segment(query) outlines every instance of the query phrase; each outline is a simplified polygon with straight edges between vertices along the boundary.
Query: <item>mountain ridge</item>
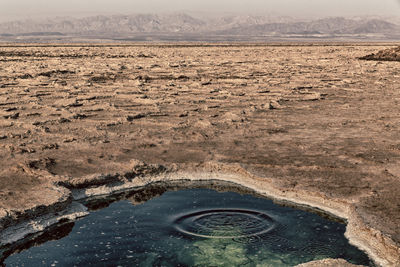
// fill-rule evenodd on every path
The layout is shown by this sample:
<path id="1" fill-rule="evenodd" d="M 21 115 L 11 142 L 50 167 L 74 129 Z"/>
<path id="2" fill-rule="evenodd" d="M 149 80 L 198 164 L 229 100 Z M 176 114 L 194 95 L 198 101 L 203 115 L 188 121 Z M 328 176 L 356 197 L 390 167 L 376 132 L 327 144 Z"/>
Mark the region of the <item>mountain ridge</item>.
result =
<path id="1" fill-rule="evenodd" d="M 110 15 L 111 16 L 102 15 L 80 18 L 54 18 L 41 21 L 37 20 L 17 21 L 0 23 L 0 36 L 27 36 L 30 32 L 39 37 L 43 33 L 49 33 L 49 35 L 98 36 L 103 38 L 112 37 L 128 37 L 134 34 L 178 34 L 183 36 L 188 35 L 235 36 L 301 35 L 307 36 L 312 35 L 326 35 L 330 36 L 343 35 L 362 35 L 379 34 L 383 36 L 393 36 L 400 39 L 400 25 L 378 18 L 357 19 L 341 17 L 334 17 L 311 20 L 297 20 L 280 17 L 273 18 L 268 16 L 228 16 L 210 19 L 197 18 L 184 13 L 176 13 L 174 14 L 162 14 Z"/>

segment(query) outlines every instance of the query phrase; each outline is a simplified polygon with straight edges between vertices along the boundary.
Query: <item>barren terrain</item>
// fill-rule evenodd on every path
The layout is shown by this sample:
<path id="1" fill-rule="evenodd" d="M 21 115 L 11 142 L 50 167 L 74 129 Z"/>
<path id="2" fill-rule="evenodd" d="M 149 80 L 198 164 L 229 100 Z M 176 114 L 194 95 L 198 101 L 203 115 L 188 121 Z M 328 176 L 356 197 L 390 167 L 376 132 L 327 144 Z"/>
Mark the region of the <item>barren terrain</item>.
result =
<path id="1" fill-rule="evenodd" d="M 281 194 L 308 195 L 329 202 L 341 203 L 349 216 L 358 222 L 358 227 L 375 238 L 368 246 L 382 246 L 377 253 L 380 258 L 386 258 L 389 267 L 400 263 L 400 62 L 361 61 L 357 58 L 388 48 L 378 44 L 365 45 L 357 44 L 345 45 L 190 45 L 28 46 L 0 46 L 0 230 L 20 219 L 48 212 L 45 207 L 51 205 L 53 210 L 61 210 L 72 197 L 68 189 L 58 184 L 73 188 L 104 184 L 107 179 L 124 181 L 134 178 L 137 173 L 148 174 L 177 171 L 200 171 L 212 167 L 213 171 L 238 169 L 248 174 L 248 180 L 234 181 L 246 185 L 256 178 L 259 188 L 264 182 L 273 185 Z M 158 164 L 148 169 L 146 164 Z M 120 176 L 106 176 L 119 172 Z"/>
<path id="2" fill-rule="evenodd" d="M 361 59 L 366 60 L 386 61 L 400 61 L 400 47 L 394 47 L 396 48 L 391 48 L 380 51 L 377 53 L 372 53 L 372 54 L 361 57 Z"/>

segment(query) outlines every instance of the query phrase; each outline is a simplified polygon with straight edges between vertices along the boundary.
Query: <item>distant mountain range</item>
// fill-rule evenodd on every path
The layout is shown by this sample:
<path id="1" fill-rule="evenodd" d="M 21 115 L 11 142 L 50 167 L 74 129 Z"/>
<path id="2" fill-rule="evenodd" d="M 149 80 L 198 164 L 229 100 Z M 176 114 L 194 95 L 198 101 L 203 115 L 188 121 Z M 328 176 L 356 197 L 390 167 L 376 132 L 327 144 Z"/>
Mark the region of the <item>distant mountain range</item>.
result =
<path id="1" fill-rule="evenodd" d="M 180 40 L 198 40 L 217 37 L 231 39 L 261 38 L 262 39 L 286 37 L 309 38 L 339 38 L 344 37 L 389 39 L 400 40 L 400 26 L 381 18 L 363 18 L 353 19 L 341 17 L 336 17 L 305 21 L 296 20 L 284 17 L 252 16 L 231 16 L 209 19 L 201 19 L 185 14 L 158 15 L 154 14 L 140 14 L 138 15 L 127 15 L 95 16 L 83 18 L 59 18 L 43 20 L 31 20 L 0 23 L 0 39 L 9 38 L 37 38 L 45 36 L 50 39 L 62 36 L 98 38 L 103 39 L 134 39 L 140 36 L 169 38 Z"/>

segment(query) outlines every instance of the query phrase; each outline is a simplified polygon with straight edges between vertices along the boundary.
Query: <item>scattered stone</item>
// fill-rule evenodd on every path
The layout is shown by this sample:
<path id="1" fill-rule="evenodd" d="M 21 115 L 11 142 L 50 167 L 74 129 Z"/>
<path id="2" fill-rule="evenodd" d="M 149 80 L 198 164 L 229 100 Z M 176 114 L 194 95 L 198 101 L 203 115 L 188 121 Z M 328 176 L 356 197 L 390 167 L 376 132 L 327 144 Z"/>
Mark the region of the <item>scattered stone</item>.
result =
<path id="1" fill-rule="evenodd" d="M 293 90 L 301 90 L 299 91 L 304 90 L 311 89 L 314 87 L 312 86 L 299 86 L 292 89 Z"/>
<path id="2" fill-rule="evenodd" d="M 154 56 L 143 54 L 145 53 L 140 53 L 136 56 L 139 58 L 151 58 Z"/>
<path id="3" fill-rule="evenodd" d="M 108 123 L 106 125 L 107 127 L 111 127 L 115 126 L 120 125 L 123 123 L 119 121 L 118 122 L 114 122 Z"/>
<path id="4" fill-rule="evenodd" d="M 38 121 L 32 123 L 33 126 L 37 126 L 44 125 L 44 122 Z"/>
<path id="5" fill-rule="evenodd" d="M 77 73 L 75 71 L 63 70 L 51 70 L 53 71 L 42 72 L 38 74 L 37 75 L 37 76 L 41 76 L 50 77 L 54 75 L 55 74 L 73 74 Z"/>
<path id="6" fill-rule="evenodd" d="M 73 119 L 84 119 L 88 117 L 88 116 L 84 114 L 80 114 L 78 113 L 72 116 Z"/>
<path id="7" fill-rule="evenodd" d="M 59 145 L 56 143 L 54 144 L 48 144 L 41 147 L 42 151 L 47 150 L 54 150 L 59 149 Z"/>
<path id="8" fill-rule="evenodd" d="M 58 122 L 61 123 L 68 123 L 72 121 L 66 118 L 60 118 Z"/>
<path id="9" fill-rule="evenodd" d="M 30 167 L 28 168 L 46 170 L 52 166 L 53 166 L 56 164 L 56 160 L 52 158 L 45 158 L 43 159 L 35 160 L 31 160 L 26 164 Z"/>
<path id="10" fill-rule="evenodd" d="M 28 79 L 33 78 L 33 76 L 29 74 L 25 74 L 23 75 L 18 77 L 18 78 L 23 79 Z"/>
<path id="11" fill-rule="evenodd" d="M 5 109 L 6 112 L 9 112 L 17 110 L 17 108 L 16 107 L 13 107 Z"/>
<path id="12" fill-rule="evenodd" d="M 90 83 L 94 82 L 95 83 L 106 83 L 108 81 L 114 81 L 116 80 L 116 76 L 114 75 L 109 75 L 103 74 L 105 75 L 97 76 L 96 76 L 89 78 L 88 82 Z"/>
<path id="13" fill-rule="evenodd" d="M 25 115 L 28 117 L 37 117 L 35 116 L 39 117 L 43 115 L 41 114 L 36 112 L 34 113 L 29 113 Z"/>
<path id="14" fill-rule="evenodd" d="M 82 103 L 74 102 L 75 103 L 68 104 L 67 107 L 80 107 L 84 105 Z"/>
<path id="15" fill-rule="evenodd" d="M 213 83 L 211 81 L 207 81 L 200 84 L 203 86 L 211 85 Z"/>
<path id="16" fill-rule="evenodd" d="M 141 113 L 134 115 L 128 115 L 127 117 L 127 121 L 131 122 L 131 121 L 139 119 L 146 117 L 146 115 Z"/>
<path id="17" fill-rule="evenodd" d="M 212 106 L 208 106 L 207 109 L 216 109 L 222 107 L 219 105 L 210 105 Z"/>
<path id="18" fill-rule="evenodd" d="M 189 114 L 189 112 L 185 111 L 185 112 L 180 114 L 179 117 L 183 118 L 181 117 L 187 117 Z"/>
<path id="19" fill-rule="evenodd" d="M 38 93 L 34 94 L 31 96 L 29 97 L 37 97 L 38 98 L 44 96 L 48 96 L 52 94 L 49 92 L 36 92 Z"/>
<path id="20" fill-rule="evenodd" d="M 20 113 L 15 113 L 11 115 L 7 115 L 3 116 L 5 119 L 18 119 L 20 115 Z"/>
<path id="21" fill-rule="evenodd" d="M 50 133 L 51 132 L 49 127 L 45 127 L 47 126 L 43 127 L 42 126 L 43 131 L 47 133 Z"/>
<path id="22" fill-rule="evenodd" d="M 191 78 L 185 75 L 180 75 L 175 79 L 180 80 L 188 80 Z"/>
<path id="23" fill-rule="evenodd" d="M 66 138 L 68 139 L 64 139 L 63 142 L 66 143 L 70 143 L 78 140 L 74 138 Z"/>
<path id="24" fill-rule="evenodd" d="M 28 153 L 31 154 L 36 153 L 36 150 L 32 148 L 19 148 L 19 151 L 16 152 L 22 154 Z"/>
<path id="25" fill-rule="evenodd" d="M 137 147 L 142 148 L 153 148 L 157 146 L 156 144 L 152 143 L 143 143 L 145 144 L 141 144 Z"/>
<path id="26" fill-rule="evenodd" d="M 276 101 L 270 101 L 269 104 L 269 108 L 270 110 L 279 109 L 281 108 L 281 105 Z"/>

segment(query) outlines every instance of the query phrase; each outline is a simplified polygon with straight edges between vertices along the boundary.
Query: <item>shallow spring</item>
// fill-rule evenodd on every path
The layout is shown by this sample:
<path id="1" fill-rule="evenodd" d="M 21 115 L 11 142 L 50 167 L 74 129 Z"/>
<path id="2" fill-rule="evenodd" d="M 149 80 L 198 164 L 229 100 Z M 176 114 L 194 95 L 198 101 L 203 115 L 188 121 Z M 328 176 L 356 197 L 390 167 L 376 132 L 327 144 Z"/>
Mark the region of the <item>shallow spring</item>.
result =
<path id="1" fill-rule="evenodd" d="M 271 200 L 232 192 L 218 192 L 213 190 L 200 188 L 166 192 L 157 197 L 146 195 L 145 199 L 153 198 L 146 202 L 138 203 L 144 198 L 134 195 L 111 204 L 112 200 L 87 203 L 94 211 L 88 216 L 73 223 L 66 224 L 44 235 L 49 242 L 39 241 L 31 242 L 34 246 L 6 258 L 4 262 L 5 266 L 292 266 L 309 261 L 327 258 L 343 258 L 354 264 L 373 265 L 366 254 L 350 244 L 344 236 L 345 225 L 319 216 L 313 213 L 274 204 Z"/>

